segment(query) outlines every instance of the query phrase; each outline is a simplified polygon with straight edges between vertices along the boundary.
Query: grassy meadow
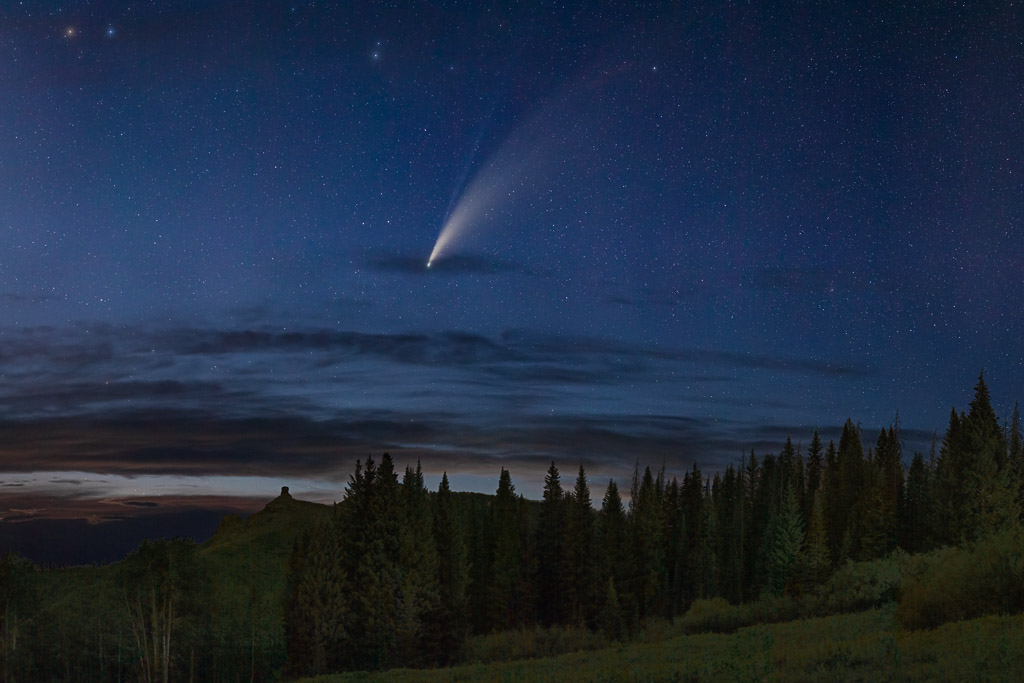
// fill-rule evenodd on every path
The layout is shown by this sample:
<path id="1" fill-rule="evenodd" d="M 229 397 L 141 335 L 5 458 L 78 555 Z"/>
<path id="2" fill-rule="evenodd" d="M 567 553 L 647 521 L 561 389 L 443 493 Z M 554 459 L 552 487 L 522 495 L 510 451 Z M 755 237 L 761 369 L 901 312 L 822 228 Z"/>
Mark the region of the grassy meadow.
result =
<path id="1" fill-rule="evenodd" d="M 305 679 L 309 683 L 338 683 L 364 681 L 654 681 L 720 680 L 724 681 L 799 680 L 877 681 L 894 680 L 989 680 L 1012 681 L 1024 679 L 1024 615 L 994 616 L 946 624 L 933 630 L 909 631 L 900 628 L 892 606 L 858 613 L 743 627 L 732 633 L 677 634 L 683 624 L 648 629 L 646 640 L 599 649 L 531 659 L 465 665 L 448 669 L 422 670 L 394 670 L 377 673 L 353 673 Z M 510 640 L 530 637 L 510 632 L 501 636 Z"/>

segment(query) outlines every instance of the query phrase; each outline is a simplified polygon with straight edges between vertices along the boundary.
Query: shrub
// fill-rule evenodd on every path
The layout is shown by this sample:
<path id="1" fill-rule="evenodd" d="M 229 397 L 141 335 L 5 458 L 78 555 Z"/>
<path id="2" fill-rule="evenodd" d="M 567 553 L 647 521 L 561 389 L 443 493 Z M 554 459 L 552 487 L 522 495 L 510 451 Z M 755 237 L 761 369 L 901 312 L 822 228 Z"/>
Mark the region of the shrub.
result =
<path id="1" fill-rule="evenodd" d="M 683 632 L 688 633 L 718 632 L 723 633 L 731 632 L 746 626 L 790 620 L 798 616 L 797 603 L 789 596 L 773 596 L 767 595 L 755 602 L 738 605 L 732 605 L 720 597 L 698 600 L 693 603 L 690 609 L 682 618 Z"/>
<path id="2" fill-rule="evenodd" d="M 555 626 L 548 628 L 536 627 L 470 637 L 465 644 L 463 661 L 470 663 L 485 663 L 554 656 L 572 652 L 602 649 L 610 645 L 609 641 L 599 632 L 594 632 L 584 627 L 570 626 Z"/>
<path id="3" fill-rule="evenodd" d="M 898 549 L 885 558 L 861 562 L 848 562 L 831 576 L 827 582 L 819 589 L 813 602 L 812 611 L 821 615 L 826 615 L 860 611 L 882 606 L 898 599 L 900 590 L 902 571 L 901 564 L 906 555 Z"/>
<path id="4" fill-rule="evenodd" d="M 944 550 L 938 557 L 941 561 L 933 561 L 921 571 L 906 579 L 896 615 L 902 625 L 908 629 L 929 628 L 948 622 L 995 614 L 1012 614 L 1024 611 L 1024 531 L 1019 527 L 1011 527 L 964 548 Z"/>

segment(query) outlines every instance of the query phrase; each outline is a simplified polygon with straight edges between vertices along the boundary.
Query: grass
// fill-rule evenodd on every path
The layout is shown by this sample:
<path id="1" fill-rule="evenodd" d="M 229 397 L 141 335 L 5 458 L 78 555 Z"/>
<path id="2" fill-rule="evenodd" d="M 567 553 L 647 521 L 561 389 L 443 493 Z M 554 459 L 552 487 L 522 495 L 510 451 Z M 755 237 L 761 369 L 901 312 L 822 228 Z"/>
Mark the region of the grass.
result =
<path id="1" fill-rule="evenodd" d="M 636 642 L 593 651 L 500 663 L 481 663 L 440 670 L 396 670 L 373 674 L 355 673 L 306 679 L 310 683 L 336 683 L 362 681 L 523 681 L 546 680 L 575 681 L 686 681 L 833 680 L 840 681 L 929 680 L 1022 680 L 1024 671 L 1024 616 L 993 616 L 947 624 L 929 631 L 906 631 L 900 628 L 889 608 L 857 613 L 747 627 L 728 634 L 710 633 L 672 637 L 660 642 Z"/>

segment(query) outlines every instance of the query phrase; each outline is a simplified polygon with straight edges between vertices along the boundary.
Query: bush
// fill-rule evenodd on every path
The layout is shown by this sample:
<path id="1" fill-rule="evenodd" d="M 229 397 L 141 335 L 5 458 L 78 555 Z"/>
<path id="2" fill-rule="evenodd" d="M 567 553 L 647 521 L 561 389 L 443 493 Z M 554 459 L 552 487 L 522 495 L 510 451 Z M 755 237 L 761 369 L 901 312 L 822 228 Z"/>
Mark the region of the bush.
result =
<path id="1" fill-rule="evenodd" d="M 463 661 L 470 663 L 487 663 L 554 656 L 572 652 L 602 649 L 611 645 L 600 632 L 594 632 L 584 627 L 569 626 L 565 627 L 556 626 L 548 628 L 538 626 L 523 629 L 470 637 L 465 644 Z"/>
<path id="2" fill-rule="evenodd" d="M 683 632 L 688 634 L 709 632 L 728 633 L 746 626 L 784 621 L 796 618 L 798 614 L 797 603 L 789 596 L 765 596 L 755 602 L 738 605 L 733 605 L 719 597 L 695 601 L 688 612 L 681 618 Z"/>
<path id="3" fill-rule="evenodd" d="M 885 605 L 898 599 L 900 592 L 902 572 L 902 564 L 907 555 L 898 549 L 885 558 L 861 562 L 848 562 L 831 576 L 827 582 L 819 588 L 813 601 L 812 611 L 820 615 L 827 615 L 861 611 Z"/>
<path id="4" fill-rule="evenodd" d="M 941 550 L 926 567 L 905 581 L 900 602 L 896 615 L 902 625 L 909 629 L 932 628 L 947 622 L 997 614 L 1012 614 L 1024 612 L 1024 530 L 1016 526 L 995 534 L 964 548 Z"/>

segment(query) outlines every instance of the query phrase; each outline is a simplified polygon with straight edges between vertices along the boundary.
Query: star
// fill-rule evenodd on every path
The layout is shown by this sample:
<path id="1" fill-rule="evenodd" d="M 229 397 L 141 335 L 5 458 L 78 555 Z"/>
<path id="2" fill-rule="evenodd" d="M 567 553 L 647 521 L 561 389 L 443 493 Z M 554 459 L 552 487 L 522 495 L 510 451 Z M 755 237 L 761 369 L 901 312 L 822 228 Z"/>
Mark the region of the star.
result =
<path id="1" fill-rule="evenodd" d="M 65 28 L 63 33 L 65 37 L 69 39 L 73 38 L 77 35 L 78 31 L 76 27 L 72 26 L 69 26 Z"/>
<path id="2" fill-rule="evenodd" d="M 105 34 L 108 38 L 112 38 L 115 37 L 116 33 L 115 28 L 112 26 L 108 26 L 106 29 Z"/>

